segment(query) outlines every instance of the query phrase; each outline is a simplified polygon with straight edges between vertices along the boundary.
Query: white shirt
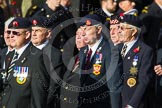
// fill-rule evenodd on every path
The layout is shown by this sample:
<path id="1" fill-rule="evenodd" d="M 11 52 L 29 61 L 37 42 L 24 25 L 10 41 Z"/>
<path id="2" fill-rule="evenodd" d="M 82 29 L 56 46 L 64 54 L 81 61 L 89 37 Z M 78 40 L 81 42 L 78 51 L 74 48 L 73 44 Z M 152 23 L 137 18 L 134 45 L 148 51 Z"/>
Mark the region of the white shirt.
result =
<path id="1" fill-rule="evenodd" d="M 49 41 L 48 40 L 46 41 L 42 44 L 37 46 L 35 44 L 34 46 L 41 50 L 47 45 Z"/>
<path id="2" fill-rule="evenodd" d="M 138 13 L 138 10 L 136 9 L 132 9 L 126 12 L 124 12 L 124 14 L 129 15 L 133 15 L 134 13 Z"/>
<path id="3" fill-rule="evenodd" d="M 26 48 L 27 48 L 30 43 L 29 41 L 26 45 L 19 49 L 17 50 L 16 48 L 15 50 L 19 55 L 18 56 L 18 60 L 19 58 L 22 54 Z"/>
<path id="4" fill-rule="evenodd" d="M 138 36 L 136 39 L 132 41 L 127 43 L 126 46 L 127 44 L 127 48 L 125 54 L 125 56 L 132 47 L 138 39 Z M 125 44 L 124 43 L 124 45 L 125 45 Z"/>
<path id="5" fill-rule="evenodd" d="M 91 47 L 90 46 L 88 45 L 89 50 L 91 48 L 92 52 L 92 54 L 90 60 L 91 60 L 95 53 L 99 45 L 103 39 L 102 35 L 99 40 Z"/>
<path id="6" fill-rule="evenodd" d="M 157 4 L 161 9 L 162 11 L 162 5 Z"/>
<path id="7" fill-rule="evenodd" d="M 110 16 L 114 15 L 108 11 L 104 9 L 102 9 L 105 13 L 106 15 L 110 17 Z"/>

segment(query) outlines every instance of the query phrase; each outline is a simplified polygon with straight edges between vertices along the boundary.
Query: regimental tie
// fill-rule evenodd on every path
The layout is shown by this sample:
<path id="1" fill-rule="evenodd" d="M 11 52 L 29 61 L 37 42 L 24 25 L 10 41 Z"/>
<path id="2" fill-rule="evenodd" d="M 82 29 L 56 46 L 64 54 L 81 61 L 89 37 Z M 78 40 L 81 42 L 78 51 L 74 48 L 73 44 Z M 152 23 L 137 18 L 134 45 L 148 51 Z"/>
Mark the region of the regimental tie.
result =
<path id="1" fill-rule="evenodd" d="M 125 56 L 125 54 L 127 47 L 127 45 L 125 44 L 122 49 L 121 54 L 122 58 L 126 57 Z"/>
<path id="2" fill-rule="evenodd" d="M 10 73 L 13 69 L 18 58 L 18 54 L 19 55 L 15 50 L 15 53 L 12 60 L 10 64 L 7 72 L 8 72 L 8 78 L 10 74 Z"/>
<path id="3" fill-rule="evenodd" d="M 73 72 L 78 68 L 80 61 L 78 56 L 76 56 L 75 60 L 75 64 L 74 64 L 72 72 Z"/>
<path id="4" fill-rule="evenodd" d="M 88 53 L 87 53 L 85 65 L 85 70 L 88 70 L 90 64 L 91 54 L 92 56 L 92 51 L 93 50 L 89 49 Z"/>

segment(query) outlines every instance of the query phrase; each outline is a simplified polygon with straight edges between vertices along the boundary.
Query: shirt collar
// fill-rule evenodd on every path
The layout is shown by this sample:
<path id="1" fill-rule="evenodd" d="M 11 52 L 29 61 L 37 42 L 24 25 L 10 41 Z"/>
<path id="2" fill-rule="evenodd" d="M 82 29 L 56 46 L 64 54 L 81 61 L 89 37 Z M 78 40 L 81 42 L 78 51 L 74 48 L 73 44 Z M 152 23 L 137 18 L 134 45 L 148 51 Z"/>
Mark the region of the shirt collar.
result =
<path id="1" fill-rule="evenodd" d="M 129 15 L 127 14 L 132 15 L 135 13 L 138 13 L 138 10 L 136 9 L 132 9 L 126 12 L 123 13 Z"/>
<path id="2" fill-rule="evenodd" d="M 15 51 L 16 52 L 20 55 L 18 55 L 18 60 L 19 58 L 22 54 L 26 48 L 27 48 L 30 43 L 29 41 L 26 45 L 21 48 L 17 50 L 16 48 Z"/>
<path id="3" fill-rule="evenodd" d="M 160 8 L 162 11 L 162 5 L 157 4 Z"/>
<path id="4" fill-rule="evenodd" d="M 96 51 L 99 45 L 103 39 L 102 35 L 100 38 L 92 47 L 88 46 L 89 50 L 91 47 L 92 53 L 91 58 L 92 58 Z"/>
<path id="5" fill-rule="evenodd" d="M 110 16 L 114 15 L 105 9 L 101 9 L 105 12 L 106 15 L 110 17 Z"/>
<path id="6" fill-rule="evenodd" d="M 136 39 L 132 41 L 127 43 L 126 46 L 127 44 L 127 48 L 125 54 L 125 56 L 132 47 L 138 39 L 138 36 Z M 124 43 L 124 45 L 125 45 L 125 44 Z"/>
<path id="7" fill-rule="evenodd" d="M 14 48 L 10 50 L 8 46 L 7 50 L 6 55 L 10 52 L 14 51 L 15 49 Z"/>
<path id="8" fill-rule="evenodd" d="M 47 45 L 49 41 L 48 40 L 46 41 L 42 44 L 37 46 L 35 44 L 34 46 L 41 50 Z"/>

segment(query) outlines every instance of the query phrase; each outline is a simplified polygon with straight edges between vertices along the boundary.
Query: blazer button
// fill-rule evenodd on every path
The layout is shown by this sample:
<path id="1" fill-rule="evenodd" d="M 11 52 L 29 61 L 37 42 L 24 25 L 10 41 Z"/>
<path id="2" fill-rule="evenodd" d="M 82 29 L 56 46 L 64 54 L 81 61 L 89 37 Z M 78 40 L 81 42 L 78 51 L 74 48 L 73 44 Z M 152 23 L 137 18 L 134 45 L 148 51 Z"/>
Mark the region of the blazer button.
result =
<path id="1" fill-rule="evenodd" d="M 68 99 L 65 97 L 64 100 L 65 101 Z"/>
<path id="2" fill-rule="evenodd" d="M 66 89 L 68 89 L 67 85 L 65 88 Z"/>
<path id="3" fill-rule="evenodd" d="M 3 93 L 3 96 L 7 95 L 5 94 L 7 93 Z"/>

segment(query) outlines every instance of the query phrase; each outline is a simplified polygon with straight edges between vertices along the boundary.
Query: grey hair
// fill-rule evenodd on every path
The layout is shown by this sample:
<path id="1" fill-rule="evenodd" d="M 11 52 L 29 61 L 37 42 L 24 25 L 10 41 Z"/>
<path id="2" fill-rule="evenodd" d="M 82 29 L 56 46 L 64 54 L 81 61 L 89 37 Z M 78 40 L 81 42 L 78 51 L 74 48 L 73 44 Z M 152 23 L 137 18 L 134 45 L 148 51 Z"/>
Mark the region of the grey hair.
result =
<path id="1" fill-rule="evenodd" d="M 5 23 L 5 28 L 9 26 L 9 24 L 16 18 L 14 17 L 10 17 Z"/>

